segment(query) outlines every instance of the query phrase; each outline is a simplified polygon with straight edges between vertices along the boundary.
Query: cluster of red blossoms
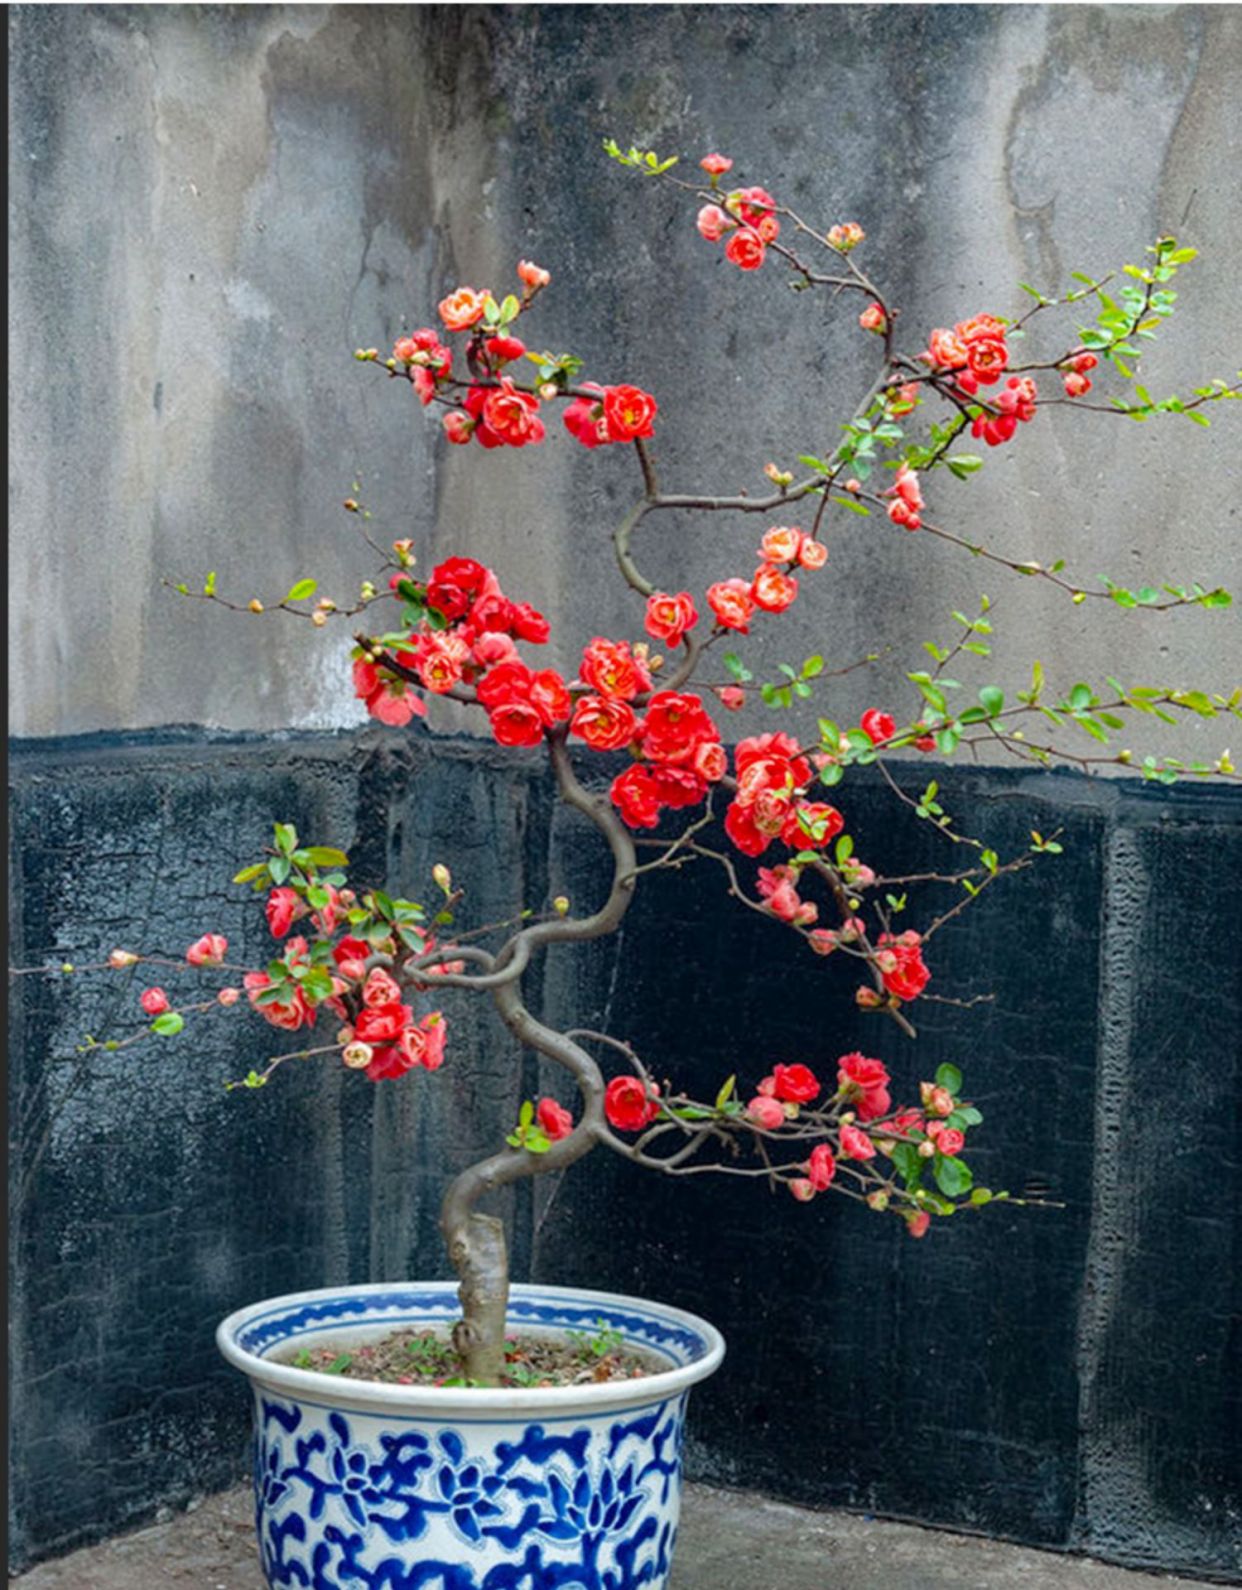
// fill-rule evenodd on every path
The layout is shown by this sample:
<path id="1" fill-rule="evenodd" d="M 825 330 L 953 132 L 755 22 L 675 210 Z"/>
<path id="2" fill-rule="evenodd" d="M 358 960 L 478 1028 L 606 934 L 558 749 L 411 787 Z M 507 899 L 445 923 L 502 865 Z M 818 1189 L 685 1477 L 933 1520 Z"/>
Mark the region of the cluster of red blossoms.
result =
<path id="1" fill-rule="evenodd" d="M 495 738 L 505 745 L 538 745 L 544 728 L 567 719 L 570 705 L 565 682 L 553 669 L 534 673 L 518 659 L 517 640 L 544 645 L 550 632 L 547 620 L 529 604 L 506 598 L 494 572 L 471 558 L 452 557 L 436 567 L 421 595 L 447 626 L 436 630 L 426 618 L 392 654 L 398 666 L 414 678 L 405 678 L 359 647 L 354 654 L 353 674 L 356 695 L 366 703 L 368 714 L 389 725 L 402 726 L 427 710 L 415 686 L 444 695 L 460 684 L 475 684 L 479 698 L 488 709 Z M 392 578 L 394 589 L 410 582 L 400 573 Z"/>
<path id="2" fill-rule="evenodd" d="M 773 526 L 764 535 L 757 555 L 763 560 L 750 580 L 732 578 L 714 584 L 707 591 L 707 601 L 719 625 L 746 635 L 757 610 L 778 614 L 789 607 L 799 594 L 798 580 L 791 571 L 795 568 L 817 570 L 827 562 L 827 547 L 795 526 Z"/>
<path id="3" fill-rule="evenodd" d="M 724 197 L 724 205 L 708 204 L 700 209 L 696 222 L 697 230 L 705 240 L 716 244 L 725 239 L 725 257 L 743 270 L 756 270 L 763 264 L 767 247 L 779 237 L 780 225 L 775 216 L 776 200 L 760 186 L 733 190 Z M 731 168 L 732 163 L 717 155 L 705 157 L 701 164 L 712 177 L 714 187 L 717 176 Z"/>
<path id="4" fill-rule="evenodd" d="M 938 328 L 930 333 L 928 348 L 921 357 L 935 372 L 953 374 L 956 393 L 962 401 L 976 398 L 981 386 L 994 386 L 1010 363 L 1005 324 L 993 316 L 981 314 L 956 324 L 952 329 Z M 990 412 L 981 413 L 972 423 L 972 434 L 992 447 L 1011 440 L 1018 424 L 1028 422 L 1035 416 L 1037 387 L 1031 378 L 1013 376 L 998 396 L 986 399 Z"/>
<path id="5" fill-rule="evenodd" d="M 471 379 L 465 398 L 444 417 L 444 431 L 451 444 L 466 445 L 473 439 L 487 449 L 542 443 L 547 435 L 538 395 L 518 386 L 505 368 L 526 355 L 526 343 L 506 330 L 491 292 L 461 285 L 438 304 L 438 315 L 449 333 L 469 333 L 466 357 Z M 566 428 L 586 447 L 650 436 L 657 405 L 651 395 L 632 385 L 603 387 L 587 382 L 563 414 Z M 429 406 L 452 380 L 453 351 L 433 328 L 425 327 L 396 340 L 388 368 L 404 367 L 421 402 Z M 516 270 L 525 290 L 521 309 L 552 280 L 546 269 L 522 260 Z M 377 358 L 373 350 L 358 357 Z M 555 384 L 544 395 L 557 395 Z"/>

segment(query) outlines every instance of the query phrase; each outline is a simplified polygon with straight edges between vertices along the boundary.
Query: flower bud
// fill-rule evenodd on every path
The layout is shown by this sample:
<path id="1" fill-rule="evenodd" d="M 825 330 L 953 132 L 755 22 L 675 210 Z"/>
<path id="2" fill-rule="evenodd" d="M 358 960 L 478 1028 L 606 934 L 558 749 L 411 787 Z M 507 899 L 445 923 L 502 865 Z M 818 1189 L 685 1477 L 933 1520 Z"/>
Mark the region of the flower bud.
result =
<path id="1" fill-rule="evenodd" d="M 919 1156 L 925 1158 L 929 1158 L 933 1157 L 936 1151 L 936 1146 L 934 1140 L 926 1139 L 919 1143 L 917 1151 Z"/>
<path id="2" fill-rule="evenodd" d="M 867 1203 L 871 1209 L 882 1212 L 889 1207 L 889 1194 L 881 1189 L 867 1195 Z"/>
<path id="3" fill-rule="evenodd" d="M 370 1064 L 373 1054 L 373 1049 L 368 1043 L 354 1042 L 347 1045 L 343 1050 L 342 1057 L 344 1064 L 351 1069 L 364 1069 Z"/>
<path id="4" fill-rule="evenodd" d="M 376 594 L 376 588 L 372 582 L 368 581 L 364 581 L 361 585 L 360 590 L 360 595 L 363 600 L 370 600 L 374 598 Z"/>
<path id="5" fill-rule="evenodd" d="M 555 383 L 548 382 L 541 385 L 539 389 L 539 396 L 546 401 L 552 401 L 558 394 L 559 389 Z"/>
<path id="6" fill-rule="evenodd" d="M 315 627 L 324 627 L 328 621 L 328 614 L 321 610 L 316 610 L 311 615 L 311 621 Z"/>
<path id="7" fill-rule="evenodd" d="M 108 957 L 108 965 L 114 969 L 123 969 L 138 963 L 140 957 L 133 953 L 118 948 L 111 951 Z"/>
<path id="8" fill-rule="evenodd" d="M 436 863 L 432 869 L 432 877 L 437 886 L 446 894 L 451 893 L 452 882 L 450 869 L 444 863 Z"/>
<path id="9" fill-rule="evenodd" d="M 874 989 L 863 986 L 856 991 L 855 998 L 856 1004 L 862 1009 L 876 1009 L 881 1007 L 884 1002 L 882 996 Z"/>
<path id="10" fill-rule="evenodd" d="M 567 916 L 570 909 L 570 901 L 568 897 L 561 895 L 553 899 L 553 907 L 557 914 L 562 917 Z"/>
<path id="11" fill-rule="evenodd" d="M 359 510 L 359 505 L 356 499 L 352 498 L 346 498 L 343 503 L 343 507 L 348 511 L 356 514 Z"/>
<path id="12" fill-rule="evenodd" d="M 794 1198 L 802 1202 L 809 1202 L 814 1198 L 816 1190 L 810 1180 L 805 1178 L 797 1178 L 788 1182 L 789 1189 Z"/>
<path id="13" fill-rule="evenodd" d="M 248 605 L 251 612 L 259 614 L 265 610 L 262 602 L 256 598 L 251 600 Z"/>
<path id="14" fill-rule="evenodd" d="M 241 990 L 235 987 L 223 987 L 216 994 L 217 1002 L 222 1006 L 228 1007 L 237 1004 L 241 996 Z"/>
<path id="15" fill-rule="evenodd" d="M 68 975 L 72 974 L 75 970 L 73 963 L 67 961 L 62 963 L 60 969 L 63 974 Z"/>
<path id="16" fill-rule="evenodd" d="M 1124 749 L 1117 753 L 1116 760 L 1121 763 L 1126 764 L 1130 763 L 1132 759 L 1132 752 L 1128 749 Z"/>

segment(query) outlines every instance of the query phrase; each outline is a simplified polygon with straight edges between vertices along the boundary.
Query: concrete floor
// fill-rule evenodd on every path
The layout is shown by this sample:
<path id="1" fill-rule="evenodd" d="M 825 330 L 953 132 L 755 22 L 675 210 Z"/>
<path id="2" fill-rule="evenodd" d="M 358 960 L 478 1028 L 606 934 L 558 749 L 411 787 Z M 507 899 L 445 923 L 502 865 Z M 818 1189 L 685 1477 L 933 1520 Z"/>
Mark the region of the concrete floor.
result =
<path id="1" fill-rule="evenodd" d="M 1208 1590 L 1203 1581 L 1134 1572 L 1080 1558 L 1069 1558 L 985 1540 L 838 1513 L 806 1511 L 741 1493 L 691 1486 L 686 1491 L 671 1590 L 1046 1590 Z M 166 1521 L 35 1568 L 16 1578 L 21 1590 L 242 1590 L 265 1590 L 255 1551 L 249 1490 L 239 1489 L 208 1498 Z"/>

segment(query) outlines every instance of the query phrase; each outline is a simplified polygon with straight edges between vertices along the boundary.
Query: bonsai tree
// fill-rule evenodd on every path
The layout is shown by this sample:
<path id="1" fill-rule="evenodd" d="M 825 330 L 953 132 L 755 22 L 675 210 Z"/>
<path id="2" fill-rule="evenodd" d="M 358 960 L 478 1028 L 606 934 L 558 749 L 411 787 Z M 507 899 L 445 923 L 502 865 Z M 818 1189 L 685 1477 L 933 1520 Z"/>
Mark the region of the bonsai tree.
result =
<path id="1" fill-rule="evenodd" d="M 346 854 L 277 822 L 272 846 L 234 879 L 262 896 L 276 951 L 266 966 L 235 966 L 221 934 L 204 933 L 184 958 L 222 983 L 211 998 L 178 1004 L 156 984 L 140 993 L 150 1028 L 105 1047 L 174 1034 L 207 1010 L 245 1007 L 303 1039 L 229 1086 L 261 1087 L 291 1059 L 342 1063 L 375 1084 L 439 1068 L 451 1052 L 452 998 L 484 995 L 518 1043 L 564 1068 L 578 1092 L 574 1111 L 550 1097 L 526 1101 L 504 1145 L 448 1184 L 441 1224 L 463 1305 L 454 1341 L 474 1382 L 502 1379 L 508 1278 L 503 1224 L 483 1208 L 487 1195 L 516 1180 L 560 1170 L 600 1147 L 668 1176 L 714 1169 L 784 1187 L 803 1203 L 830 1190 L 902 1221 L 916 1239 L 938 1220 L 1007 1196 L 975 1185 L 963 1150 L 982 1117 L 950 1064 L 899 1099 L 881 1057 L 843 1053 L 829 1070 L 779 1063 L 763 1078 L 730 1076 L 710 1100 L 684 1095 L 614 1034 L 540 1021 L 524 1003 L 523 980 L 537 955 L 616 932 L 646 876 L 703 862 L 718 870 L 727 896 L 788 930 L 792 953 L 841 957 L 857 969 L 856 1004 L 877 1017 L 876 1050 L 891 1036 L 915 1039 L 919 1002 L 931 998 L 939 930 L 1003 880 L 1060 851 L 1056 837 L 1032 832 L 1028 848 L 1006 857 L 956 827 L 932 778 L 916 798 L 889 771 L 896 758 L 997 751 L 1039 767 L 1126 768 L 1134 759 L 1116 738 L 1134 718 L 1242 716 L 1242 693 L 1046 678 L 1040 664 L 1014 700 L 988 682 L 972 693 L 948 674 L 954 664 L 989 657 L 988 600 L 906 673 L 910 695 L 840 723 L 824 712 L 822 687 L 872 658 L 761 665 L 752 647 L 779 633 L 780 615 L 824 581 L 830 514 L 873 515 L 894 534 L 932 536 L 1022 581 L 1046 581 L 1073 603 L 1153 609 L 1228 607 L 1229 593 L 1200 585 L 1088 586 L 1060 562 L 1014 561 L 943 523 L 941 503 L 1053 405 L 1071 405 L 1108 424 L 1170 416 L 1206 426 L 1211 405 L 1239 395 L 1239 385 L 1213 378 L 1187 398 L 1154 398 L 1140 383 L 1139 360 L 1175 309 L 1174 279 L 1196 252 L 1162 236 L 1142 262 L 1054 297 L 1027 285 L 1025 307 L 969 304 L 955 326 L 905 328 L 897 304 L 863 267 L 865 232 L 855 221 L 813 227 L 762 186 L 728 187 L 731 159 L 708 154 L 694 182 L 672 175 L 675 161 L 607 143 L 612 160 L 668 186 L 695 207 L 699 237 L 746 275 L 781 273 L 854 316 L 872 367 L 831 451 L 800 457 L 798 473 L 769 462 L 757 496 L 666 488 L 658 470 L 659 403 L 642 385 L 586 381 L 579 358 L 534 351 L 526 328 L 551 285 L 548 271 L 521 260 L 513 293 L 460 285 L 386 354 L 361 348 L 355 357 L 413 392 L 453 447 L 621 447 L 634 458 L 634 502 L 611 534 L 616 573 L 635 595 L 630 633 L 586 638 L 575 677 L 537 666 L 550 622 L 462 548 L 425 573 L 409 540 L 378 546 L 360 501 L 345 501 L 382 564 L 350 605 L 337 605 L 306 578 L 271 605 L 177 585 L 179 593 L 236 611 L 283 611 L 321 628 L 342 618 L 352 626 L 352 688 L 377 722 L 405 732 L 442 696 L 477 711 L 500 746 L 543 750 L 560 798 L 594 826 L 609 873 L 591 910 L 533 901 L 513 921 L 475 923 L 446 863 L 433 869 L 434 907 L 349 881 Z M 944 836 L 945 868 L 919 877 L 885 872 L 881 856 L 860 857 L 848 829 L 851 779 L 875 767 L 897 804 Z M 743 536 L 707 591 L 666 590 L 635 547 L 638 529 L 670 512 L 723 518 Z M 1226 752 L 1212 765 L 1146 757 L 1136 770 L 1166 784 L 1180 775 L 1238 777 Z M 772 729 L 726 748 L 726 715 L 752 701 L 774 712 Z M 182 965 L 118 948 L 111 967 Z M 956 897 L 933 918 L 920 905 L 931 885 Z"/>

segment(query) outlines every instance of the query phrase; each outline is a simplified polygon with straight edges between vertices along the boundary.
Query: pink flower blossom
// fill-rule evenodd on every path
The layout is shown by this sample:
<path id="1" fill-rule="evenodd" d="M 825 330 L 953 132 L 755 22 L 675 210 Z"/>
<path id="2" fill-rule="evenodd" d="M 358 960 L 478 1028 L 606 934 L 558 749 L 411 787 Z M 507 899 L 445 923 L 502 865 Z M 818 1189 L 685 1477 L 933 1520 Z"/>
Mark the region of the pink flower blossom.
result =
<path id="1" fill-rule="evenodd" d="M 218 965 L 223 962 L 228 946 L 227 938 L 219 934 L 210 933 L 202 936 L 187 949 L 185 958 L 189 964 L 197 966 Z"/>

